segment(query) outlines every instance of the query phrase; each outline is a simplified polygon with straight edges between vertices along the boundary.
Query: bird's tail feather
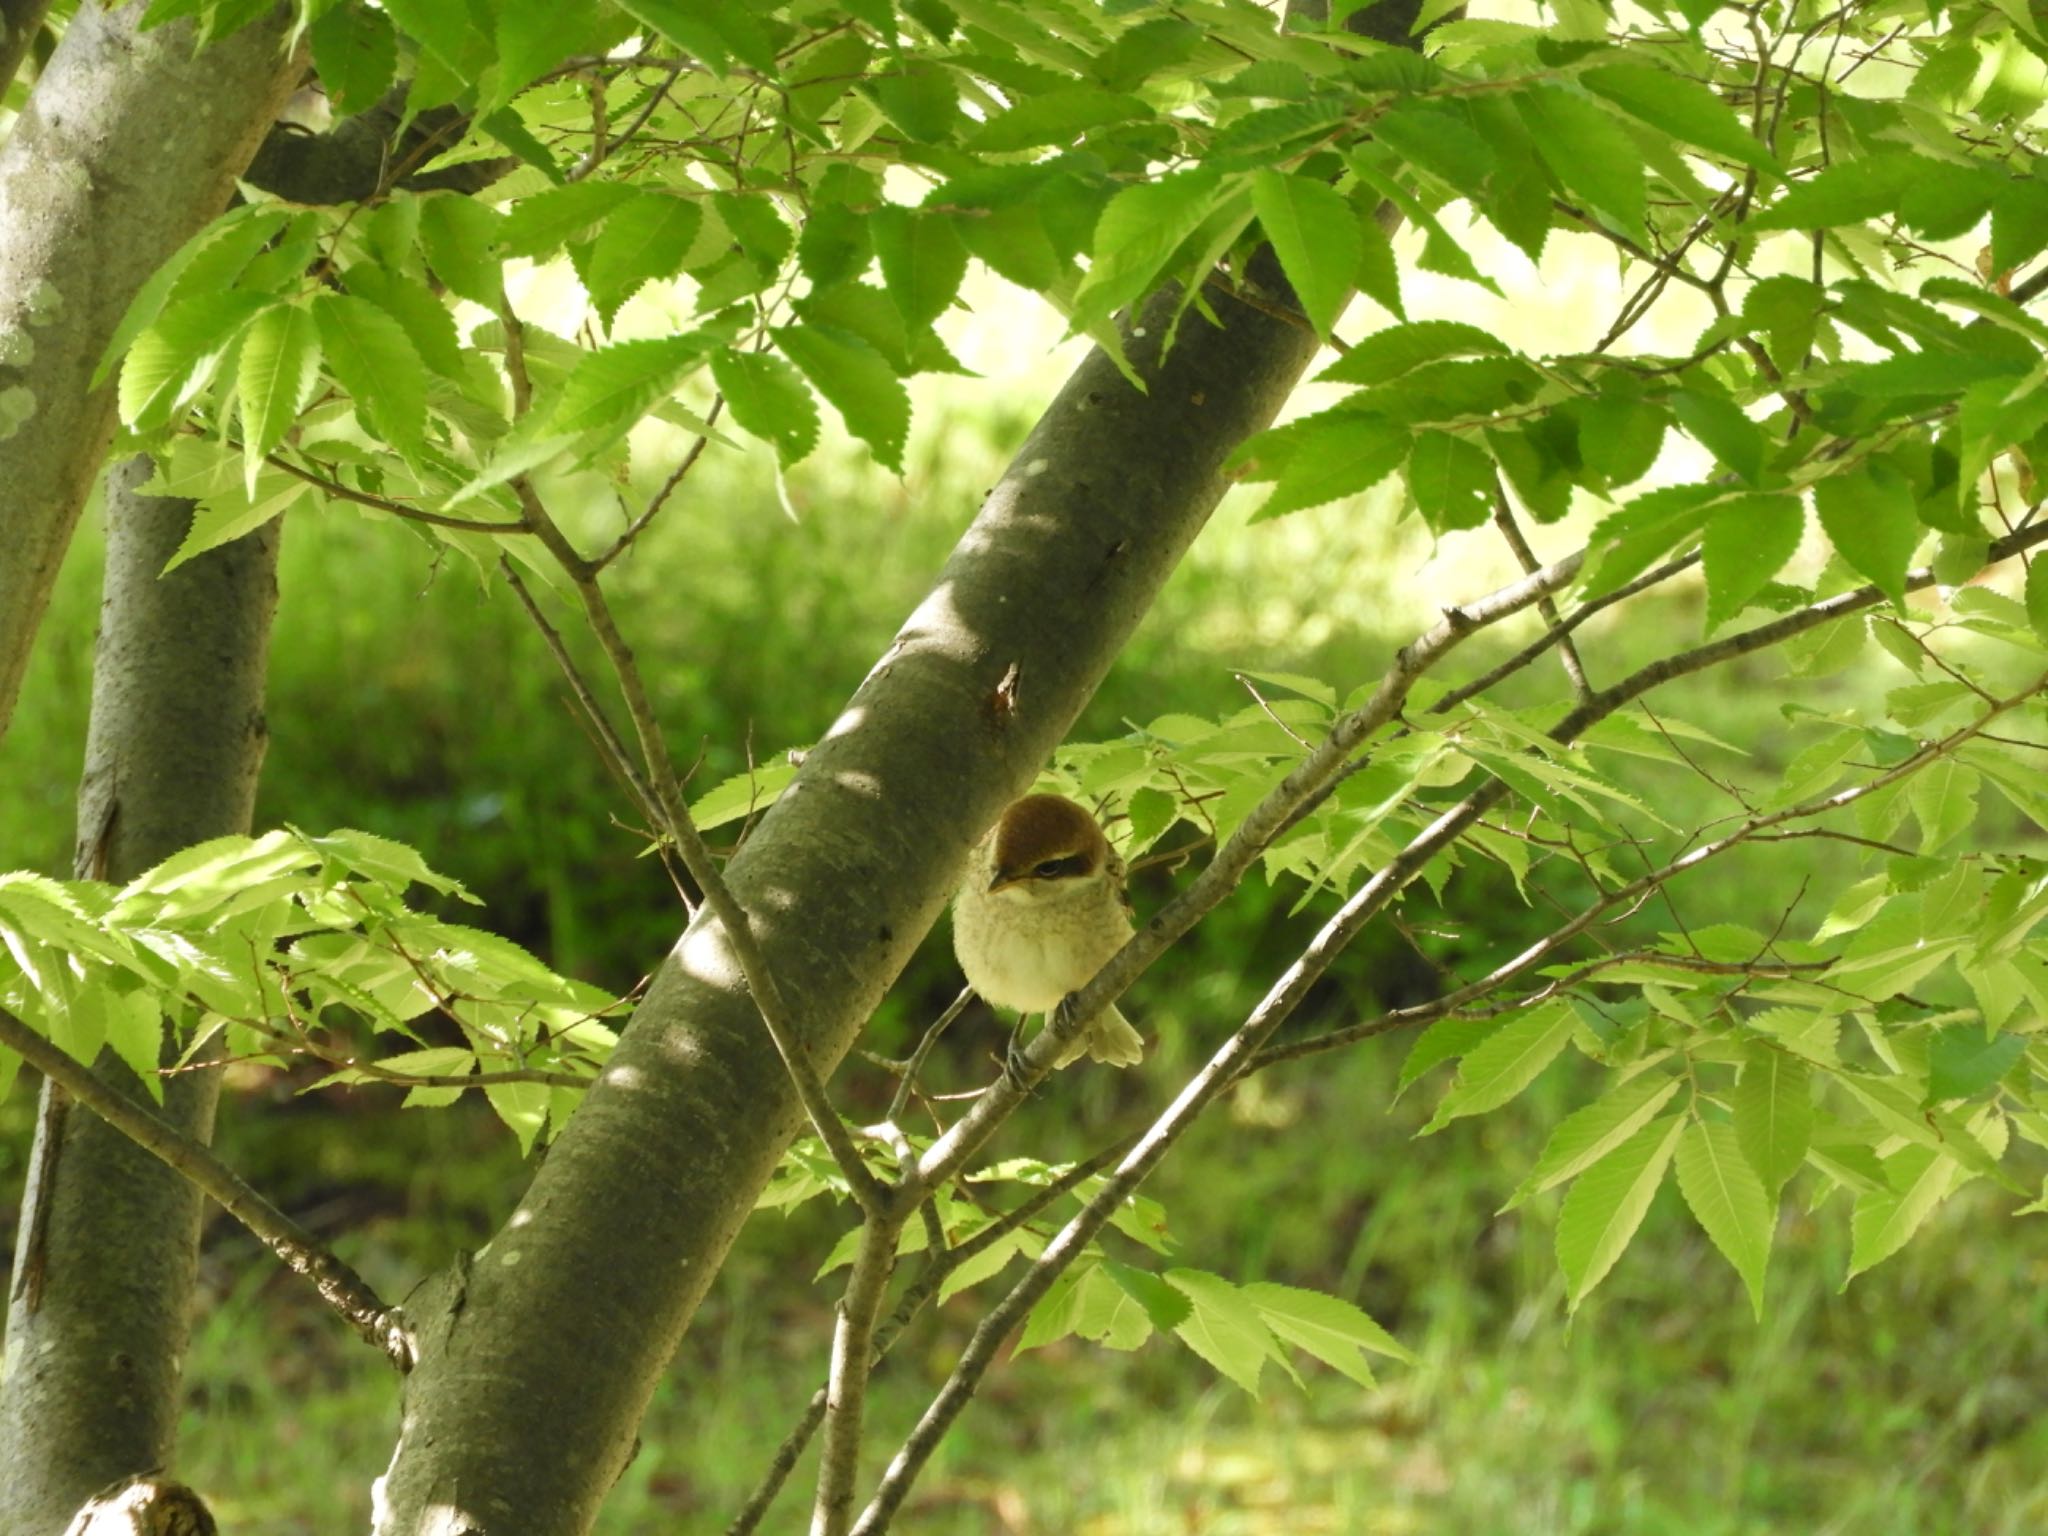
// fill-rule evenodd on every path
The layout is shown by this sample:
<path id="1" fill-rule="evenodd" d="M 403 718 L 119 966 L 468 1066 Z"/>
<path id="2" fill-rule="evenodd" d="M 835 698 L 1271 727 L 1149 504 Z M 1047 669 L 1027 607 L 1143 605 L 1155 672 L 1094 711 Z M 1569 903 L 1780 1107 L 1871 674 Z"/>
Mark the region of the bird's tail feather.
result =
<path id="1" fill-rule="evenodd" d="M 1064 1051 L 1054 1064 L 1056 1068 L 1062 1068 L 1085 1055 L 1096 1061 L 1120 1067 L 1135 1065 L 1142 1061 L 1144 1050 L 1142 1039 L 1134 1028 L 1114 1005 L 1098 1015 Z"/>

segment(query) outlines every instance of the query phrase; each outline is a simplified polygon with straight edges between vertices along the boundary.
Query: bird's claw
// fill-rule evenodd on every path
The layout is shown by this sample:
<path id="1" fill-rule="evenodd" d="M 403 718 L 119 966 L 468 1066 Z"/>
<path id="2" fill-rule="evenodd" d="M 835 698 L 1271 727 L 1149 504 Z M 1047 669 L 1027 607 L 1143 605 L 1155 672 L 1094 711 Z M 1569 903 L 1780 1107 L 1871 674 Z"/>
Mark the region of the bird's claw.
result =
<path id="1" fill-rule="evenodd" d="M 1006 1085 L 1019 1095 L 1031 1092 L 1030 1067 L 1025 1052 L 1017 1037 L 1013 1036 L 1003 1055 L 1002 1076 Z"/>

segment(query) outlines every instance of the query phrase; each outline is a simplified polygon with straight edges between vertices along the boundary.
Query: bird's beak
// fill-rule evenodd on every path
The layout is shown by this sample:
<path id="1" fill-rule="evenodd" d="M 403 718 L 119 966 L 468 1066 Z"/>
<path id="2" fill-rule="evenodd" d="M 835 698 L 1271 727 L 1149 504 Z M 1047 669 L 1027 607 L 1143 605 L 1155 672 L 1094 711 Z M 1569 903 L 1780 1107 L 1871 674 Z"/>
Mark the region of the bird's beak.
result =
<path id="1" fill-rule="evenodd" d="M 1022 878 L 1003 871 L 998 870 L 993 876 L 987 888 L 988 894 L 993 894 L 1020 883 Z"/>

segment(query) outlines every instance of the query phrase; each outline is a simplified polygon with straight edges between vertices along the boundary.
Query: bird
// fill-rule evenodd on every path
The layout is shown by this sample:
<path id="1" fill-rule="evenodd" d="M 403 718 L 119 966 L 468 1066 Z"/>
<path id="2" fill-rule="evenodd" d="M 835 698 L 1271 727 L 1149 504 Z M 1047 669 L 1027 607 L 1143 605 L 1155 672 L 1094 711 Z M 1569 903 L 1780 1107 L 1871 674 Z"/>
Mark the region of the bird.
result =
<path id="1" fill-rule="evenodd" d="M 974 850 L 953 908 L 954 950 L 968 982 L 976 993 L 994 1006 L 1050 1014 L 1090 980 L 1133 934 L 1133 926 L 1123 893 L 1125 869 L 1092 813 L 1059 794 L 1037 793 L 1013 801 Z M 1113 1005 L 1103 1010 L 1053 1063 L 1062 1068 L 1083 1055 L 1121 1067 L 1142 1061 L 1143 1040 Z"/>

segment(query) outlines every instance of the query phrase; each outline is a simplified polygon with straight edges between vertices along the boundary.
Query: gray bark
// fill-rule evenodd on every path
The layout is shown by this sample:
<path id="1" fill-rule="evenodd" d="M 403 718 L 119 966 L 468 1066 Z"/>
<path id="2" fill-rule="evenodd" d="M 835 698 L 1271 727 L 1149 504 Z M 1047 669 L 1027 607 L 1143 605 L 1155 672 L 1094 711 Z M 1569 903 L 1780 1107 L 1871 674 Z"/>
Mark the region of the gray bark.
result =
<path id="1" fill-rule="evenodd" d="M 197 1189 L 83 1108 L 68 1104 L 46 1084 L 21 1221 L 0 1395 L 0 1529 L 12 1536 L 55 1536 L 88 1498 L 122 1477 L 166 1466 L 174 1445 L 201 1210 Z M 249 829 L 264 742 L 263 695 L 279 533 L 275 523 L 159 577 L 189 528 L 193 503 L 137 495 L 151 465 L 137 458 L 108 475 L 106 572 L 86 762 L 79 798 L 80 865 L 123 881 L 196 841 Z M 210 1137 L 219 1075 L 202 1069 L 167 1079 L 163 1117 L 201 1140 Z M 109 1052 L 94 1067 L 102 1078 L 137 1100 L 147 1097 L 134 1075 Z"/>
<path id="2" fill-rule="evenodd" d="M 0 733 L 4 733 L 51 586 L 115 424 L 112 382 L 95 391 L 88 383 L 114 329 L 140 285 L 178 246 L 225 206 L 235 177 L 250 159 L 303 68 L 282 50 L 289 16 L 282 11 L 194 55 L 192 27 L 185 21 L 138 34 L 139 3 L 112 12 L 80 5 L 0 153 Z"/>
<path id="3" fill-rule="evenodd" d="M 821 1071 L 838 1062 L 947 899 L 971 843 L 1058 744 L 1223 492 L 1221 465 L 1230 448 L 1269 422 L 1314 354 L 1312 334 L 1218 297 L 1221 329 L 1191 317 L 1164 364 L 1155 357 L 1164 326 L 1156 309 L 1131 349 L 1150 386 L 1140 394 L 1099 353 L 1081 367 L 1045 415 L 916 611 L 728 870 Z M 644 1406 L 756 1196 L 800 1123 L 796 1100 L 715 923 L 695 923 L 665 962 L 607 1070 L 558 1140 L 510 1224 L 418 1313 L 424 1354 L 408 1383 L 401 1439 L 377 1500 L 379 1536 L 583 1533 L 629 1455 Z M 1016 667 L 1015 707 L 1003 704 L 999 685 Z"/>

